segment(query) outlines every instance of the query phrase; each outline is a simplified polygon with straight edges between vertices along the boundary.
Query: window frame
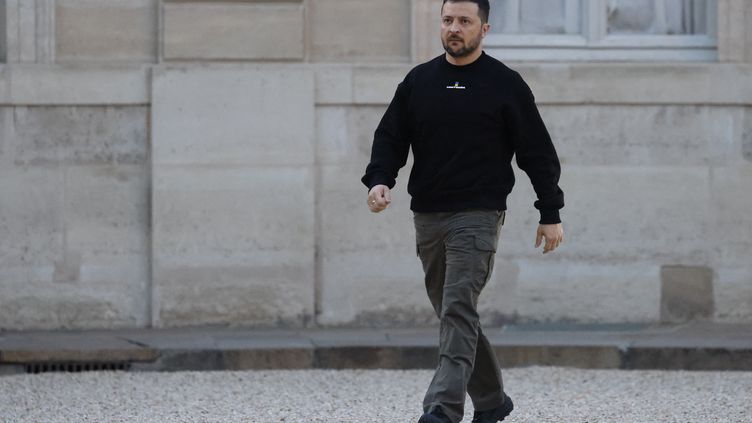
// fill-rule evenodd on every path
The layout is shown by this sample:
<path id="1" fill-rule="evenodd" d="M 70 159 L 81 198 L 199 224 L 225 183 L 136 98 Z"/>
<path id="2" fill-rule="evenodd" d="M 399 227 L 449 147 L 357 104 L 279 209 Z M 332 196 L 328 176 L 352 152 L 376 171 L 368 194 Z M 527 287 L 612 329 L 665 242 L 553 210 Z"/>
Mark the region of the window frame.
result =
<path id="1" fill-rule="evenodd" d="M 579 33 L 555 34 L 513 34 L 489 33 L 484 40 L 484 48 L 492 55 L 509 60 L 561 61 L 566 60 L 589 61 L 607 60 L 628 61 L 718 61 L 717 16 L 718 0 L 707 0 L 706 21 L 707 34 L 685 35 L 647 35 L 607 34 L 608 12 L 608 0 L 582 0 L 578 8 L 572 5 L 579 0 L 567 0 L 567 5 L 565 10 L 569 13 L 579 8 L 580 28 Z M 576 23 L 573 16 L 567 14 L 565 19 L 568 32 Z M 662 4 L 664 0 L 655 0 L 657 8 Z"/>

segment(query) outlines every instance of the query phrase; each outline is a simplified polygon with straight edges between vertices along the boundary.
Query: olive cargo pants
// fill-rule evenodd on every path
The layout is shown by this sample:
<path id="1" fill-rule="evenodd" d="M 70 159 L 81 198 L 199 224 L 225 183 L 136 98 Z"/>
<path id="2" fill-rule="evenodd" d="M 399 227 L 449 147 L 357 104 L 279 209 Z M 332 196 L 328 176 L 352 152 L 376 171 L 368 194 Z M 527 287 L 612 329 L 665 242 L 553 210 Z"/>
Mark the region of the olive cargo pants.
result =
<path id="1" fill-rule="evenodd" d="M 430 300 L 440 322 L 439 363 L 423 402 L 424 413 L 439 407 L 455 423 L 462 419 L 466 393 L 470 395 L 475 410 L 486 410 L 496 407 L 502 403 L 505 397 L 499 365 L 489 342 L 482 332 L 477 311 L 478 296 L 488 281 L 492 270 L 500 229 L 504 222 L 505 211 L 487 210 L 469 210 L 458 212 L 414 213 L 417 251 L 425 273 L 425 286 Z"/>

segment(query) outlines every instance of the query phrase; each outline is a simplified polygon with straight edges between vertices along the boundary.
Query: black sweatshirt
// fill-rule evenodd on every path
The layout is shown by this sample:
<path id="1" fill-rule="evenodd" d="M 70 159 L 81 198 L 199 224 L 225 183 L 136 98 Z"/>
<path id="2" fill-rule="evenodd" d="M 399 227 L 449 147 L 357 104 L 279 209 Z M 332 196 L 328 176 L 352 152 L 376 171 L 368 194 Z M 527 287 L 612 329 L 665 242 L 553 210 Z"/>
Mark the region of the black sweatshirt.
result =
<path id="1" fill-rule="evenodd" d="M 483 53 L 475 62 L 464 66 L 451 65 L 443 55 L 412 69 L 398 86 L 395 95 L 375 132 L 370 163 L 361 181 L 370 189 L 379 183 L 393 188 L 399 169 L 405 165 L 410 146 L 414 156 L 414 163 L 408 184 L 408 192 L 412 196 L 411 209 L 417 212 L 435 212 L 480 209 L 506 210 L 506 197 L 511 191 L 515 181 L 510 159 L 516 154 L 517 165 L 529 175 L 538 198 L 534 205 L 540 212 L 542 224 L 560 223 L 559 211 L 564 205 L 562 190 L 558 187 L 560 164 L 553 144 L 536 106 L 532 92 L 520 75 L 497 60 Z"/>

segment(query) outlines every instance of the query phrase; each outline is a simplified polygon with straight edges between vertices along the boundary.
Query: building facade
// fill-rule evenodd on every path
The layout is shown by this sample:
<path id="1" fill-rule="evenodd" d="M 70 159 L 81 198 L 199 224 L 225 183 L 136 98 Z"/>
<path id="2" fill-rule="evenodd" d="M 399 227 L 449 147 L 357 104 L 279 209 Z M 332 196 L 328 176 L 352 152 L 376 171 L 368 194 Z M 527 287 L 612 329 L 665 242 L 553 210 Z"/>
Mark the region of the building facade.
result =
<path id="1" fill-rule="evenodd" d="M 0 329 L 163 327 L 212 324 L 266 327 L 354 326 L 401 326 L 433 324 L 435 319 L 424 292 L 405 184 L 410 164 L 400 174 L 392 208 L 376 216 L 366 210 L 366 190 L 359 181 L 368 160 L 373 131 L 400 81 L 413 65 L 441 54 L 438 0 L 0 0 Z M 479 305 L 484 323 L 565 321 L 583 323 L 659 323 L 703 319 L 724 322 L 752 322 L 752 58 L 752 1 L 738 0 L 494 0 L 486 51 L 519 71 L 530 84 L 563 163 L 565 245 L 546 257 L 533 247 L 537 215 L 529 179 L 519 171 L 496 258 L 496 269 Z"/>

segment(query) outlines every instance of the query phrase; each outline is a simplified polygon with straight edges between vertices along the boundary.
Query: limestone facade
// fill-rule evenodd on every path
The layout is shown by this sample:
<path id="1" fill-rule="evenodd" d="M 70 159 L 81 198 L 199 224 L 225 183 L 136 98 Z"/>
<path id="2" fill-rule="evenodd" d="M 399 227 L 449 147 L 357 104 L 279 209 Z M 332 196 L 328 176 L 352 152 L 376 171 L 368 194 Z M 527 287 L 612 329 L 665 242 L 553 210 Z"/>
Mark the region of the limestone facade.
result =
<path id="1" fill-rule="evenodd" d="M 365 206 L 366 189 L 358 181 L 368 161 L 373 132 L 398 83 L 413 65 L 440 54 L 438 35 L 439 0 L 3 0 L 0 77 L 0 330 L 224 325 L 270 327 L 347 326 L 403 326 L 436 323 L 425 295 L 405 186 L 410 164 L 400 174 L 391 209 L 373 216 Z M 752 90 L 752 1 L 717 0 L 717 61 L 510 61 L 530 84 L 561 157 L 567 206 L 562 213 L 567 242 L 555 254 L 544 256 L 533 248 L 537 219 L 532 188 L 525 174 L 518 171 L 493 275 L 479 302 L 485 323 L 562 321 L 588 323 L 648 323 L 702 319 L 752 323 Z"/>

